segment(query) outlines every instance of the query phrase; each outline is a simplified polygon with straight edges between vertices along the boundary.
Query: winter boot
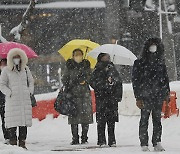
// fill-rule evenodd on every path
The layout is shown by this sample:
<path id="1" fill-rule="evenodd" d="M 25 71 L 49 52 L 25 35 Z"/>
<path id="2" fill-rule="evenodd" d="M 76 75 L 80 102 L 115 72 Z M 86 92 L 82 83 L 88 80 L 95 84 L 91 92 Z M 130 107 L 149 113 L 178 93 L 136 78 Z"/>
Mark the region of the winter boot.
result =
<path id="1" fill-rule="evenodd" d="M 87 144 L 88 142 L 88 137 L 86 136 L 87 137 L 81 136 L 81 144 Z"/>
<path id="2" fill-rule="evenodd" d="M 17 140 L 10 140 L 9 143 L 11 145 L 17 145 Z"/>
<path id="3" fill-rule="evenodd" d="M 161 151 L 165 151 L 165 150 L 162 146 L 160 142 L 158 142 L 157 145 L 154 146 L 154 151 L 160 152 Z"/>
<path id="4" fill-rule="evenodd" d="M 19 140 L 19 147 L 21 147 L 27 150 L 27 148 L 25 144 L 25 140 Z"/>
<path id="5" fill-rule="evenodd" d="M 145 152 L 146 152 L 150 151 L 148 147 L 149 146 L 141 146 L 141 150 Z"/>
<path id="6" fill-rule="evenodd" d="M 82 141 L 81 139 L 81 144 L 88 144 L 88 141 L 83 139 Z"/>
<path id="7" fill-rule="evenodd" d="M 79 135 L 78 137 L 74 137 L 72 138 L 72 142 L 69 144 L 74 145 L 78 145 L 79 143 Z"/>

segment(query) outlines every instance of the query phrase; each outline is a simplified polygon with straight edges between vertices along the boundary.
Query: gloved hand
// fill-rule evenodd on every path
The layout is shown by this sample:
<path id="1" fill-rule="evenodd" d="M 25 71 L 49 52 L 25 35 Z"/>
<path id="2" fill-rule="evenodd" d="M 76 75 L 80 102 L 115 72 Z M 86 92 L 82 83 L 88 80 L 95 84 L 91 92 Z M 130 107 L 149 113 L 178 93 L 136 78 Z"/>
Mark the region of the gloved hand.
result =
<path id="1" fill-rule="evenodd" d="M 142 109 L 144 106 L 143 100 L 138 100 L 137 99 L 136 104 L 139 109 Z"/>
<path id="2" fill-rule="evenodd" d="M 114 84 L 112 80 L 113 80 L 112 77 L 109 77 L 108 80 L 109 84 L 112 85 Z"/>

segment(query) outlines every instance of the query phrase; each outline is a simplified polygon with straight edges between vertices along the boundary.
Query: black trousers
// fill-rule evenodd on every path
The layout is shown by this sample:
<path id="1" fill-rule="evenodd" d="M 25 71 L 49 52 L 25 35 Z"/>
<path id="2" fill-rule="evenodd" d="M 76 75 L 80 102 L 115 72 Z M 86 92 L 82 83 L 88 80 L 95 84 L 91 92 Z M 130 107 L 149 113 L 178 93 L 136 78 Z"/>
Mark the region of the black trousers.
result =
<path id="1" fill-rule="evenodd" d="M 5 127 L 5 107 L 1 107 L 0 109 L 0 113 L 2 122 L 2 127 L 3 135 L 5 140 L 10 138 L 9 137 L 8 131 Z"/>
<path id="2" fill-rule="evenodd" d="M 158 142 L 161 142 L 162 129 L 161 120 L 161 108 L 158 109 L 154 108 L 152 109 L 142 109 L 141 112 L 141 117 L 139 127 L 139 137 L 141 144 L 141 146 L 148 146 L 148 142 L 149 138 L 148 133 L 148 127 L 150 114 L 152 113 L 153 130 L 152 142 L 153 146 L 157 145 Z"/>
<path id="3" fill-rule="evenodd" d="M 83 141 L 87 141 L 88 139 L 87 133 L 88 133 L 89 128 L 89 124 L 81 124 L 82 129 L 81 140 Z M 79 141 L 78 126 L 78 124 L 71 124 L 71 130 L 73 138 L 73 140 L 78 140 Z"/>
<path id="4" fill-rule="evenodd" d="M 98 122 L 97 125 L 98 141 L 97 145 L 98 144 L 99 145 L 106 144 L 106 137 L 105 133 L 106 125 L 107 123 L 108 131 L 108 145 L 116 144 L 115 133 L 115 122 Z"/>
<path id="5" fill-rule="evenodd" d="M 27 127 L 25 126 L 19 126 L 19 135 L 18 139 L 19 141 L 26 140 L 27 136 Z M 9 135 L 9 139 L 12 140 L 17 140 L 17 127 L 11 127 L 13 128 L 8 128 Z"/>

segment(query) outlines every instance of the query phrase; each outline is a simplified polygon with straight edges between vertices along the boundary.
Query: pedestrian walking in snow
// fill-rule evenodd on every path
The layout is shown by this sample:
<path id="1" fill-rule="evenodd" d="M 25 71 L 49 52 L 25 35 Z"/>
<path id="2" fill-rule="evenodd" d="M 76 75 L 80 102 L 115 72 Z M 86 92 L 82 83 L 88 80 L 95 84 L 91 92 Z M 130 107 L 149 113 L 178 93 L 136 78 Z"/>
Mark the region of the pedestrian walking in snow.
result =
<path id="1" fill-rule="evenodd" d="M 67 60 L 66 65 L 66 69 L 64 74 L 62 78 L 62 81 L 65 88 L 65 92 L 72 96 L 74 102 L 77 109 L 77 115 L 75 116 L 68 116 L 68 123 L 71 125 L 72 139 L 71 145 L 74 145 L 79 144 L 78 124 L 81 124 L 82 128 L 81 140 L 81 144 L 86 144 L 88 141 L 88 136 L 87 136 L 89 128 L 89 124 L 93 123 L 93 118 L 92 105 L 90 91 L 89 84 L 89 80 L 91 71 L 90 67 L 90 63 L 87 59 L 83 59 L 83 52 L 79 49 L 75 49 L 73 52 L 72 59 Z"/>
<path id="2" fill-rule="evenodd" d="M 115 131 L 115 122 L 119 122 L 118 109 L 118 102 L 120 102 L 122 98 L 122 82 L 119 74 L 114 65 L 110 60 L 110 58 L 109 54 L 105 53 L 100 53 L 97 59 L 97 63 L 93 72 L 91 76 L 90 83 L 91 87 L 93 88 L 95 92 L 96 104 L 96 118 L 97 124 L 98 140 L 97 144 L 101 146 L 107 145 L 106 144 L 106 138 L 105 133 L 106 123 L 108 127 L 108 144 L 111 148 L 111 146 L 116 146 Z"/>
<path id="3" fill-rule="evenodd" d="M 0 112 L 2 123 L 2 128 L 3 134 L 5 141 L 4 143 L 7 144 L 9 144 L 9 137 L 7 129 L 5 127 L 5 119 L 4 121 L 5 117 L 4 118 L 5 114 L 5 96 L 0 90 Z M 7 59 L 1 59 L 0 62 L 0 75 L 2 71 L 2 70 L 7 64 Z"/>
<path id="4" fill-rule="evenodd" d="M 8 130 L 9 133 L 10 145 L 17 145 L 17 134 L 16 136 L 17 127 L 19 127 L 19 131 L 18 144 L 21 147 L 26 149 L 25 140 L 26 142 L 27 132 L 27 127 L 30 127 L 32 124 L 32 108 L 31 103 L 30 94 L 33 94 L 34 88 L 34 83 L 33 78 L 29 69 L 26 65 L 28 61 L 28 59 L 24 51 L 20 49 L 16 48 L 9 50 L 9 52 L 7 58 L 7 67 L 3 68 L 1 75 L 0 82 L 0 87 L 1 91 L 5 94 L 6 101 L 5 102 L 5 125 Z M 29 82 L 29 87 L 27 86 L 27 82 Z"/>
<path id="5" fill-rule="evenodd" d="M 150 114 L 152 114 L 153 130 L 152 143 L 155 151 L 164 151 L 164 149 L 161 144 L 162 127 L 161 122 L 161 113 L 162 109 L 163 101 L 165 101 L 169 104 L 169 97 L 170 93 L 169 82 L 164 57 L 164 47 L 161 41 L 161 39 L 157 38 L 152 38 L 148 39 L 144 46 L 141 58 L 136 60 L 134 63 L 132 75 L 132 80 L 135 98 L 136 98 L 136 103 L 137 107 L 141 109 L 141 115 L 139 127 L 139 137 L 141 145 L 143 151 L 149 151 L 148 144 L 148 123 Z"/>

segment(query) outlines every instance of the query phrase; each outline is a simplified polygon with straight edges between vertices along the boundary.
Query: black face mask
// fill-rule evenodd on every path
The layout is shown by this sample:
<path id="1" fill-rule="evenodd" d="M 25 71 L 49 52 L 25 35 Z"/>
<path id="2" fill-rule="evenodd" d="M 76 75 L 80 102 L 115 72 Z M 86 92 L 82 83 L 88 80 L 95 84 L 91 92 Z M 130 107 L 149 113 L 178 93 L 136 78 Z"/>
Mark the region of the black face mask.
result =
<path id="1" fill-rule="evenodd" d="M 112 62 L 108 61 L 101 61 L 101 63 L 106 64 L 110 64 Z"/>

